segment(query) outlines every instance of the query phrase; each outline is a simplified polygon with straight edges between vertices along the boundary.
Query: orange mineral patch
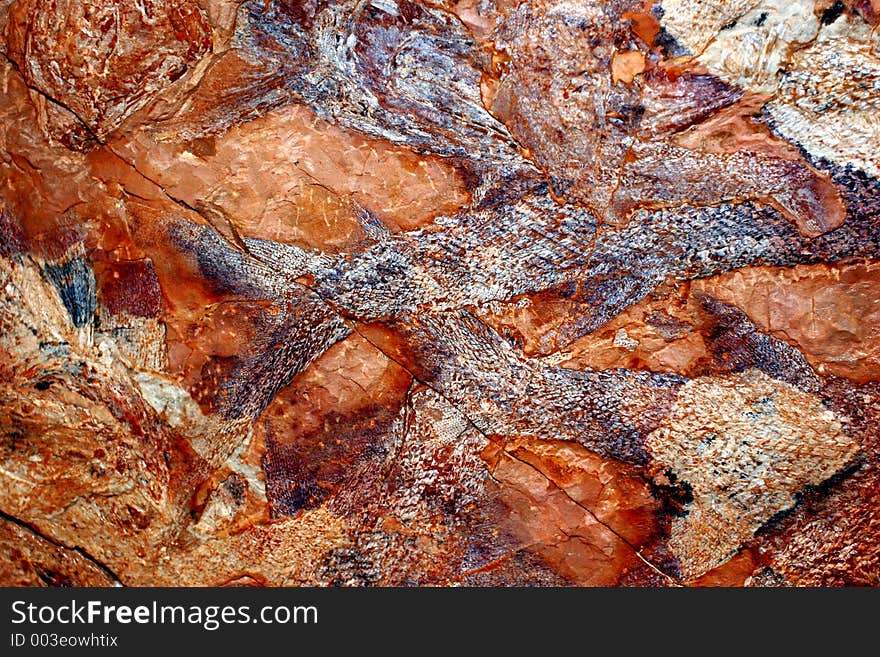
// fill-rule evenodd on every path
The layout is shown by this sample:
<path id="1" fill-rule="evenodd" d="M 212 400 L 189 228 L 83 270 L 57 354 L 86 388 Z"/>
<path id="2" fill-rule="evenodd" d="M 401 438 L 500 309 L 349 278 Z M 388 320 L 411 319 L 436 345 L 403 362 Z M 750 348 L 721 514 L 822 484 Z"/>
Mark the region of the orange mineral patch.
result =
<path id="1" fill-rule="evenodd" d="M 631 84 L 634 78 L 645 70 L 646 65 L 644 55 L 637 51 L 617 52 L 612 59 L 612 78 L 614 82 L 622 82 L 625 84 Z"/>
<path id="2" fill-rule="evenodd" d="M 862 263 L 826 265 L 800 265 L 790 268 L 748 268 L 696 282 L 694 286 L 743 309 L 760 328 L 798 347 L 818 372 L 846 377 L 860 382 L 880 380 L 880 262 L 870 261 Z"/>
<path id="3" fill-rule="evenodd" d="M 174 132 L 142 131 L 113 143 L 112 148 L 134 163 L 151 179 L 163 186 L 174 197 L 232 224 L 241 236 L 281 241 L 331 251 L 351 250 L 363 237 L 361 208 L 377 216 L 391 231 L 408 230 L 431 223 L 435 216 L 452 213 L 470 201 L 462 178 L 448 160 L 418 154 L 389 143 L 360 136 L 318 119 L 304 106 L 291 106 L 235 127 L 221 135 L 181 141 L 174 138 Z"/>

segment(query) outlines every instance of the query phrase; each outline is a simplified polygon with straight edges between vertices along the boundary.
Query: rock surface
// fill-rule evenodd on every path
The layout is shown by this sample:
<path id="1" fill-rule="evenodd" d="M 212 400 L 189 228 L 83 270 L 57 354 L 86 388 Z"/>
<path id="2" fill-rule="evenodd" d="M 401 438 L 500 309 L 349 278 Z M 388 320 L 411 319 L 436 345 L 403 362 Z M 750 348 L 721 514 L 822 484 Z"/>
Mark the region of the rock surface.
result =
<path id="1" fill-rule="evenodd" d="M 880 585 L 880 183 L 877 164 L 880 73 L 876 3 L 760 0 L 415 1 L 145 0 L 135 2 L 0 0 L 0 552 L 0 585 L 382 585 L 799 586 Z"/>

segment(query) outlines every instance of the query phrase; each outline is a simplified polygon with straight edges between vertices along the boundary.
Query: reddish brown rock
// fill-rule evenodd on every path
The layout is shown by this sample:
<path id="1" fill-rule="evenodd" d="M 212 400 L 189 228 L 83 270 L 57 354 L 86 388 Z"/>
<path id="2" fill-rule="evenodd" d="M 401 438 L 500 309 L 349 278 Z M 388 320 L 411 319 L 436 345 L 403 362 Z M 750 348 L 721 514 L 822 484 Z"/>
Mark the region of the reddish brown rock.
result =
<path id="1" fill-rule="evenodd" d="M 423 157 L 381 141 L 368 139 L 342 130 L 316 118 L 306 107 L 295 106 L 276 111 L 217 136 L 211 135 L 180 142 L 176 138 L 182 128 L 176 124 L 159 124 L 150 132 L 115 140 L 111 147 L 171 194 L 209 216 L 219 215 L 244 236 L 298 244 L 333 251 L 354 248 L 364 237 L 359 216 L 366 209 L 395 232 L 430 223 L 435 216 L 454 212 L 467 202 L 468 196 L 461 175 L 439 158 Z"/>
<path id="2" fill-rule="evenodd" d="M 63 120 L 69 125 L 50 125 L 56 137 L 74 145 L 93 137 L 102 139 L 120 125 L 128 116 L 187 73 L 212 48 L 211 27 L 204 12 L 197 3 L 184 0 L 150 0 L 131 6 L 101 0 L 83 3 L 66 1 L 34 2 L 19 0 L 10 7 L 6 25 L 6 52 L 22 73 L 27 83 L 54 104 L 74 115 Z M 54 118 L 65 112 L 53 109 Z"/>
<path id="3" fill-rule="evenodd" d="M 880 268 L 876 262 L 841 265 L 803 265 L 785 269 L 771 268 L 745 269 L 717 278 L 698 282 L 695 286 L 743 309 L 761 330 L 776 336 L 798 347 L 818 372 L 829 373 L 862 382 L 876 380 L 880 373 Z"/>
<path id="4" fill-rule="evenodd" d="M 30 587 L 43 586 L 113 586 L 116 582 L 115 577 L 91 559 L 80 552 L 55 544 L 29 529 L 4 518 L 0 523 L 0 548 L 4 556 L 0 570 L 0 579 L 8 586 L 26 586 Z"/>
<path id="5" fill-rule="evenodd" d="M 273 512 L 277 517 L 294 515 L 300 510 L 319 506 L 337 493 L 340 488 L 351 484 L 345 476 L 381 449 L 385 436 L 404 403 L 412 378 L 406 371 L 356 334 L 340 342 L 323 354 L 313 366 L 280 394 L 255 422 L 255 433 L 265 442 L 267 450 L 263 465 L 267 475 L 267 492 Z"/>
<path id="6" fill-rule="evenodd" d="M 878 585 L 878 358 L 880 230 L 873 95 L 878 86 L 876 7 L 866 2 L 751 0 L 723 3 L 688 0 L 285 2 L 36 2 L 0 2 L 4 60 L 0 74 L 0 582 L 8 585 L 259 586 L 680 586 Z"/>

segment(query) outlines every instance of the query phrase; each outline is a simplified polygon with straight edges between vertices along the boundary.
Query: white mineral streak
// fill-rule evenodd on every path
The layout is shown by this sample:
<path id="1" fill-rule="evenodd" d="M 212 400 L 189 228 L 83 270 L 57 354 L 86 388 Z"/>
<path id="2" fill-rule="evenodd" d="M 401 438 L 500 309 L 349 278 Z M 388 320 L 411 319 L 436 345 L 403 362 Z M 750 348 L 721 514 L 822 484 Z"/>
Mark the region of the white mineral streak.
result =
<path id="1" fill-rule="evenodd" d="M 740 18 L 732 28 L 721 31 L 697 59 L 711 72 L 723 79 L 743 88 L 759 93 L 773 94 L 778 87 L 782 72 L 796 49 L 816 38 L 819 30 L 819 22 L 814 13 L 815 5 L 814 0 L 766 0 Z"/>
<path id="2" fill-rule="evenodd" d="M 816 14 L 815 0 L 742 0 L 731 2 L 703 0 L 669 0 L 663 3 L 662 26 L 705 67 L 719 78 L 750 91 L 775 96 L 766 106 L 775 123 L 775 129 L 785 138 L 796 142 L 814 156 L 842 166 L 849 165 L 874 177 L 880 176 L 880 123 L 877 119 L 880 108 L 880 35 L 858 16 L 845 14 L 832 24 L 820 27 Z"/>
<path id="3" fill-rule="evenodd" d="M 626 349 L 629 351 L 634 351 L 639 345 L 638 341 L 629 337 L 626 329 L 622 328 L 615 333 L 613 340 L 613 345 L 616 347 L 621 347 Z"/>
<path id="4" fill-rule="evenodd" d="M 234 472 L 245 478 L 252 493 L 262 500 L 266 500 L 266 490 L 262 471 L 260 467 L 244 461 L 244 454 L 250 446 L 253 438 L 253 432 L 252 427 L 246 427 L 242 430 L 245 436 L 238 447 L 224 465 Z"/>
<path id="5" fill-rule="evenodd" d="M 759 4 L 761 0 L 731 0 L 726 2 L 722 0 L 663 0 L 662 5 L 663 12 L 662 25 L 666 31 L 674 37 L 679 44 L 685 47 L 693 54 L 700 54 L 724 26 L 744 15 Z"/>
<path id="6" fill-rule="evenodd" d="M 682 45 L 686 45 L 696 57 L 711 73 L 728 82 L 753 92 L 771 94 L 778 88 L 781 75 L 796 49 L 814 40 L 819 30 L 814 0 L 765 0 L 761 2 L 735 2 L 725 3 L 672 1 L 664 4 L 663 25 Z"/>
<path id="7" fill-rule="evenodd" d="M 798 143 L 812 155 L 845 166 L 849 165 L 874 177 L 880 176 L 880 49 L 880 35 L 858 18 L 843 16 L 834 23 L 823 28 L 814 43 L 794 55 L 790 69 L 783 78 L 777 97 L 766 106 L 775 122 L 775 128 L 784 137 Z"/>
<path id="8" fill-rule="evenodd" d="M 194 423 L 203 422 L 204 418 L 197 404 L 186 391 L 175 382 L 157 373 L 149 372 L 134 372 L 133 377 L 144 400 L 173 427 L 179 427 Z"/>
<path id="9" fill-rule="evenodd" d="M 817 397 L 755 370 L 725 377 L 693 379 L 685 384 L 678 393 L 675 405 L 661 428 L 651 433 L 646 444 L 654 460 L 653 468 L 658 477 L 674 476 L 676 482 L 688 482 L 694 498 L 685 509 L 689 512 L 673 521 L 669 545 L 680 562 L 682 575 L 690 580 L 723 563 L 771 517 L 795 504 L 796 494 L 806 486 L 819 484 L 843 468 L 859 450 L 854 440 L 845 434 L 841 424 L 832 412 L 824 408 Z"/>

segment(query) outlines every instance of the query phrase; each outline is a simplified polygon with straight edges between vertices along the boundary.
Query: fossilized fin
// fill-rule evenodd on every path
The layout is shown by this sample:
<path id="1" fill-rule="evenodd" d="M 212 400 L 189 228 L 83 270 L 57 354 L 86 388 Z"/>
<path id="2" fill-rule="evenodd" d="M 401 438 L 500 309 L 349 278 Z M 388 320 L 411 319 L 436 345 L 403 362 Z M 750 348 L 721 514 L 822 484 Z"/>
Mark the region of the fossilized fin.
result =
<path id="1" fill-rule="evenodd" d="M 805 486 L 818 485 L 845 467 L 858 452 L 858 444 L 844 432 L 840 419 L 822 405 L 818 397 L 771 378 L 756 369 L 729 376 L 691 380 L 680 389 L 677 400 L 663 426 L 648 437 L 647 447 L 652 457 L 655 478 L 664 483 L 673 474 L 676 481 L 687 482 L 694 499 L 686 508 L 688 514 L 673 520 L 669 543 L 685 579 L 695 578 L 729 559 L 766 521 L 795 504 L 797 495 Z"/>

